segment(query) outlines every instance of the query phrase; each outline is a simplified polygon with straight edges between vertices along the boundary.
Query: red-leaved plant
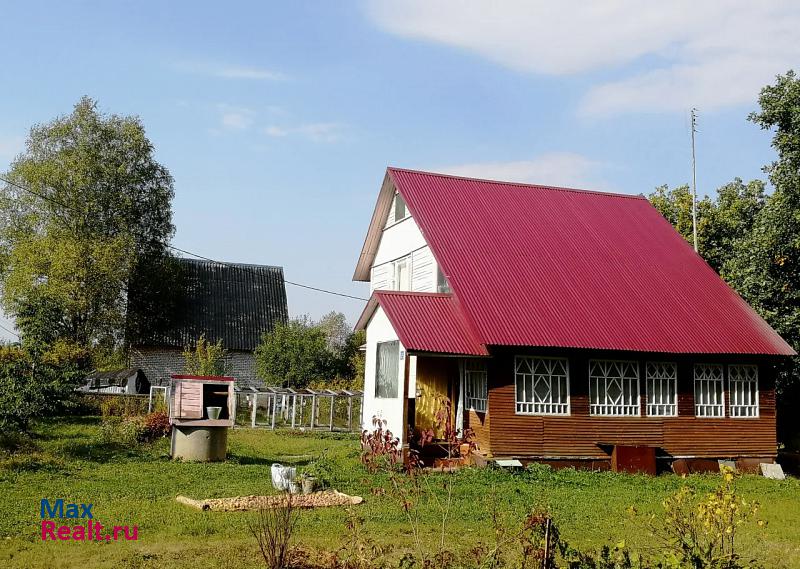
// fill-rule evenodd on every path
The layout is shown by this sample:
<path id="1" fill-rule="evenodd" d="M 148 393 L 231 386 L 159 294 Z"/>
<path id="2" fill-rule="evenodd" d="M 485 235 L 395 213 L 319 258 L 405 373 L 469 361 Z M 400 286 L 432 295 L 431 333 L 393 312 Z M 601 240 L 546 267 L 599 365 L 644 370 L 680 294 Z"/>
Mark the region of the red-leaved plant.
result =
<path id="1" fill-rule="evenodd" d="M 373 430 L 362 430 L 361 441 L 362 448 L 361 461 L 370 473 L 374 473 L 383 467 L 394 467 L 402 462 L 402 450 L 399 438 L 394 436 L 392 432 L 387 429 L 387 420 L 374 416 L 372 420 Z"/>

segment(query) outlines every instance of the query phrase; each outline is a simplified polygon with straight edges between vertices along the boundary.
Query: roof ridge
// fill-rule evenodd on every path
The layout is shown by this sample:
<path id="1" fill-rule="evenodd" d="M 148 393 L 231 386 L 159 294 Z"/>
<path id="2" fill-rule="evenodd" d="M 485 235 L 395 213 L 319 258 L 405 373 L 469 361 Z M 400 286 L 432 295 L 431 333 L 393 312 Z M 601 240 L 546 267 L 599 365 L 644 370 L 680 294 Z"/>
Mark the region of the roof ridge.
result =
<path id="1" fill-rule="evenodd" d="M 389 166 L 386 170 L 393 171 L 427 175 L 460 180 L 472 181 L 521 187 L 534 188 L 546 190 L 567 192 L 583 194 L 590 194 L 647 201 L 647 199 L 643 194 L 636 195 L 604 191 L 549 185 L 509 181 L 475 177 L 412 169 Z"/>
<path id="2" fill-rule="evenodd" d="M 261 268 L 283 270 L 282 266 L 245 263 L 213 260 L 190 258 L 192 257 L 177 257 L 178 260 L 207 264 L 213 264 L 234 267 Z"/>

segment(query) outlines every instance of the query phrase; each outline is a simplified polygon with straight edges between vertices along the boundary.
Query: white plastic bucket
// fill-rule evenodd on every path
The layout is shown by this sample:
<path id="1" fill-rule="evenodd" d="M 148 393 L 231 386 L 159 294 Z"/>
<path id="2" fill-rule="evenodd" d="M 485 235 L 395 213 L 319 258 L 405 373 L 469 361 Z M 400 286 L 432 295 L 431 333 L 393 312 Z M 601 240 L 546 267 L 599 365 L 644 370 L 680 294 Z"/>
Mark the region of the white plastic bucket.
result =
<path id="1" fill-rule="evenodd" d="M 207 414 L 209 419 L 214 420 L 218 420 L 222 411 L 222 407 L 213 406 L 206 407 Z"/>

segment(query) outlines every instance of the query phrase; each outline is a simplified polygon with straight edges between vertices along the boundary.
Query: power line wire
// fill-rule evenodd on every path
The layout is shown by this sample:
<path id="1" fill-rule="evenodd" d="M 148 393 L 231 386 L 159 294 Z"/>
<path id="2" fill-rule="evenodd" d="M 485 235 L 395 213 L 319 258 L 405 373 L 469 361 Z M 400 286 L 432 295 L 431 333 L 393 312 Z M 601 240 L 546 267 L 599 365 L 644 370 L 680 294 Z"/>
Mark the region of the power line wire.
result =
<path id="1" fill-rule="evenodd" d="M 233 267 L 247 271 L 260 276 L 265 274 L 254 270 L 249 267 L 220 261 L 186 250 L 168 244 L 162 243 L 166 248 L 210 262 L 216 263 L 228 267 Z M 60 201 L 12 181 L 4 177 L 0 176 L 0 181 L 22 190 L 47 201 L 78 213 L 76 209 Z M 304 284 L 284 279 L 283 282 L 290 285 L 322 293 L 356 300 L 363 301 L 367 301 L 368 299 L 361 297 Z"/>
<path id="2" fill-rule="evenodd" d="M 315 291 L 362 301 L 367 301 L 368 299 L 347 294 L 328 290 L 291 281 L 284 279 L 284 282 L 291 285 Z M 171 245 L 167 245 L 165 246 L 171 249 L 207 261 L 246 270 L 250 269 L 249 267 L 240 265 L 232 264 L 220 261 L 191 252 Z M 252 272 L 260 275 L 263 273 Z"/>
<path id="3" fill-rule="evenodd" d="M 13 331 L 1 324 L 0 325 L 0 329 L 4 330 L 9 333 L 13 335 L 19 339 L 21 337 L 17 333 Z"/>

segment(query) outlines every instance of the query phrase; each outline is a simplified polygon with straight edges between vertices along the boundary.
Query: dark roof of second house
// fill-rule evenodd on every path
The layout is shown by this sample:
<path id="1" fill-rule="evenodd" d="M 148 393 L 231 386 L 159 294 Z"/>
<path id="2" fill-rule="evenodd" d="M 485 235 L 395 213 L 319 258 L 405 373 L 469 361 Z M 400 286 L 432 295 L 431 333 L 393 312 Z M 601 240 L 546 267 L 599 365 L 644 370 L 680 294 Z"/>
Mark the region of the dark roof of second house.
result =
<path id="1" fill-rule="evenodd" d="M 191 345 L 203 334 L 211 343 L 221 339 L 225 350 L 253 351 L 259 343 L 263 334 L 272 330 L 276 323 L 288 321 L 288 310 L 283 271 L 282 267 L 218 262 L 179 258 L 181 289 L 174 315 L 166 329 L 145 331 L 135 343 L 142 345 L 164 346 L 182 348 Z"/>

